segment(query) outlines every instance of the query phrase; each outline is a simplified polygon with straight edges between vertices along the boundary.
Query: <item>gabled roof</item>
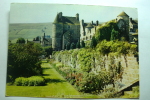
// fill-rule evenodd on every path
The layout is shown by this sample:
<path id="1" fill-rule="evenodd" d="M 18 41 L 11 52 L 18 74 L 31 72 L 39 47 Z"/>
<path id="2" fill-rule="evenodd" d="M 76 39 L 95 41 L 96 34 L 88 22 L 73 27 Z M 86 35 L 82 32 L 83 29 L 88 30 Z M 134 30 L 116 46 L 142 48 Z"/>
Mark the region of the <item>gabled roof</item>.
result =
<path id="1" fill-rule="evenodd" d="M 124 12 L 125 11 L 121 12 L 118 16 L 126 16 L 130 17 Z"/>

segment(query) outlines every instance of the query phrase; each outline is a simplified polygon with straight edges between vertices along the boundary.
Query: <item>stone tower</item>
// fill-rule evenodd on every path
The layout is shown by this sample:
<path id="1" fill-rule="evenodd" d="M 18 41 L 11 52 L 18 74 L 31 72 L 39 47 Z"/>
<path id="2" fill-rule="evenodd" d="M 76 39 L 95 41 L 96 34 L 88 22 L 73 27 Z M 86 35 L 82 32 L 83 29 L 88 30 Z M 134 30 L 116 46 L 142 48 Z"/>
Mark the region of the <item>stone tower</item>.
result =
<path id="1" fill-rule="evenodd" d="M 129 38 L 129 17 L 125 12 L 121 12 L 117 17 L 117 22 L 119 29 L 123 30 L 122 35 L 122 36 L 126 37 L 126 40 L 130 39 Z"/>
<path id="2" fill-rule="evenodd" d="M 72 43 L 76 44 L 80 39 L 80 27 L 79 18 L 79 14 L 77 13 L 75 17 L 65 16 L 64 17 L 62 12 L 61 12 L 57 14 L 55 19 L 53 23 L 52 32 L 52 48 L 55 50 L 64 50 L 67 44 L 70 43 L 70 44 Z"/>
<path id="3" fill-rule="evenodd" d="M 53 28 L 52 31 L 52 47 L 54 50 L 58 49 L 56 50 L 61 50 L 61 40 L 62 42 L 61 38 L 63 31 L 62 27 L 63 29 L 63 24 L 62 24 L 58 22 L 62 20 L 62 13 L 58 13 L 56 16 L 55 20 L 54 20 L 52 28 Z"/>

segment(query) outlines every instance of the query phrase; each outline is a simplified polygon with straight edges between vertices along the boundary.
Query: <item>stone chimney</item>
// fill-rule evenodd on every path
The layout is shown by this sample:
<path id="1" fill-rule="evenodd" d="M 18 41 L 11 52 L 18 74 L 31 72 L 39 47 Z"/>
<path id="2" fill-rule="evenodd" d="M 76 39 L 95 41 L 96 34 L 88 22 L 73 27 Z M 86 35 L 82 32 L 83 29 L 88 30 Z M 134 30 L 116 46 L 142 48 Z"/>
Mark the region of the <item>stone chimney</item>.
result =
<path id="1" fill-rule="evenodd" d="M 99 25 L 99 21 L 97 19 L 96 24 L 97 27 Z"/>
<path id="2" fill-rule="evenodd" d="M 84 24 L 84 20 L 82 18 L 81 22 L 83 26 Z"/>
<path id="3" fill-rule="evenodd" d="M 62 12 L 59 13 L 59 17 L 61 20 L 62 16 Z"/>
<path id="4" fill-rule="evenodd" d="M 93 21 L 91 21 L 92 26 L 93 25 Z"/>
<path id="5" fill-rule="evenodd" d="M 79 14 L 77 12 L 76 17 L 76 18 L 79 22 Z"/>

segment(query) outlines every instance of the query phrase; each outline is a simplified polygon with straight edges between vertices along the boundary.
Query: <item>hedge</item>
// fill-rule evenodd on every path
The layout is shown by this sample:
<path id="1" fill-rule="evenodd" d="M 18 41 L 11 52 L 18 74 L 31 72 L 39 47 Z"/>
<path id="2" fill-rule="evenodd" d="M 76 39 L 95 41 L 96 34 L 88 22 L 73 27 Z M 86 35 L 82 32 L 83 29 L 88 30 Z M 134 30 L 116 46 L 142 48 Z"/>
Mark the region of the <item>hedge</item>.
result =
<path id="1" fill-rule="evenodd" d="M 44 78 L 43 78 L 39 76 L 32 76 L 27 78 L 23 77 L 20 77 L 15 79 L 15 85 L 18 86 L 41 86 L 45 85 L 45 81 Z"/>

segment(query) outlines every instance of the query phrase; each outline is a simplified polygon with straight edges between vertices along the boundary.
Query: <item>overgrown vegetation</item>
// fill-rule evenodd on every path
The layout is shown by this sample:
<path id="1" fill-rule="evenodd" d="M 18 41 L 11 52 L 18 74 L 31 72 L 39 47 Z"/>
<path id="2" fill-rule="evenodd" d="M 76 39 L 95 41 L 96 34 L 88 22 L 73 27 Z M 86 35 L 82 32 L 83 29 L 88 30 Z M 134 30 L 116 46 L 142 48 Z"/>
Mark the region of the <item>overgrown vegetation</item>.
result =
<path id="1" fill-rule="evenodd" d="M 124 55 L 125 59 L 128 53 L 129 54 L 135 52 L 136 52 L 136 45 L 132 44 L 127 43 L 129 42 L 119 41 L 108 41 L 104 40 L 100 42 L 99 42 L 96 47 L 90 48 L 83 48 L 79 49 L 69 50 L 54 52 L 53 55 L 53 59 L 62 63 L 57 63 L 53 65 L 56 70 L 73 85 L 81 92 L 98 94 L 102 90 L 104 90 L 105 86 L 110 85 L 112 85 L 114 88 L 115 86 L 115 81 L 117 80 L 121 80 L 122 78 L 123 68 L 121 64 L 121 60 L 115 60 L 115 56 L 116 57 L 123 55 Z M 107 59 L 107 64 L 106 62 Z M 109 63 L 108 61 L 109 59 Z"/>

